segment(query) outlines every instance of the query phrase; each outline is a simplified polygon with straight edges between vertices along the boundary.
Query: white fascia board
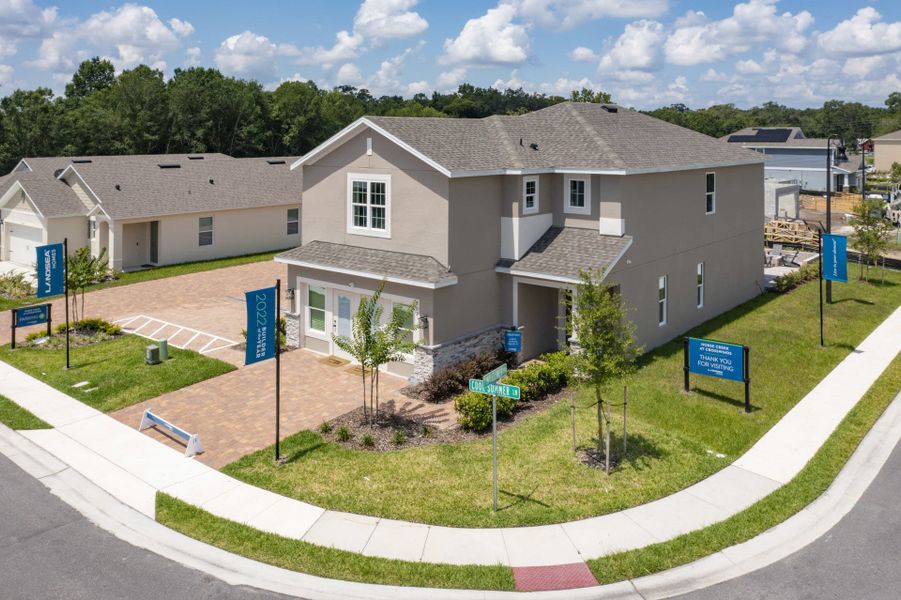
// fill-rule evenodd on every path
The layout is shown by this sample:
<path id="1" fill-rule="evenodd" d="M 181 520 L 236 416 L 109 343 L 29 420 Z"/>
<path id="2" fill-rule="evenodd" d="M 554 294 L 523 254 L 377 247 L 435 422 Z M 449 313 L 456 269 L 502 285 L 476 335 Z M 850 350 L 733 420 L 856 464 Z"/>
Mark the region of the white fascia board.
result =
<path id="1" fill-rule="evenodd" d="M 339 145 L 358 130 L 367 127 L 379 134 L 444 175 L 448 177 L 452 177 L 452 172 L 429 157 L 374 123 L 365 117 L 361 117 L 296 161 L 291 166 L 292 170 L 299 166 L 313 162 L 323 155 L 327 154 L 334 145 Z"/>
<path id="2" fill-rule="evenodd" d="M 27 172 L 33 172 L 33 171 L 32 167 L 28 164 L 26 160 L 23 158 L 17 163 L 10 173 L 16 173 L 20 165 L 25 165 L 26 169 L 27 167 Z"/>
<path id="3" fill-rule="evenodd" d="M 619 176 L 671 172 L 729 167 L 764 163 L 763 157 L 759 159 L 747 159 L 736 161 L 730 161 L 718 163 L 701 163 L 678 166 L 639 168 L 573 168 L 565 167 L 518 169 L 499 169 L 479 171 L 452 171 L 449 177 L 454 178 L 500 175 L 522 176 L 544 174 L 614 175 Z"/>
<path id="4" fill-rule="evenodd" d="M 17 180 L 10 187 L 0 198 L 0 207 L 5 206 L 15 193 L 16 192 L 21 190 L 28 202 L 39 218 L 44 224 L 46 226 L 47 219 L 40 210 L 21 182 Z"/>
<path id="5" fill-rule="evenodd" d="M 771 167 L 765 167 L 765 170 L 780 171 L 798 171 L 821 172 L 828 170 L 824 167 L 801 167 L 779 166 L 773 166 Z M 832 166 L 830 171 L 845 173 L 845 174 L 858 173 L 860 169 L 848 170 L 842 167 Z"/>
<path id="6" fill-rule="evenodd" d="M 281 263 L 306 268 L 372 279 L 379 280 L 384 280 L 393 283 L 428 289 L 437 289 L 457 284 L 458 280 L 456 276 L 449 277 L 436 283 L 432 283 L 389 276 L 381 276 L 377 274 L 349 269 L 340 268 L 275 256 L 274 261 Z"/>
<path id="7" fill-rule="evenodd" d="M 95 216 L 98 212 L 102 214 L 105 219 L 112 222 L 113 220 L 103 207 L 98 203 L 88 212 L 87 217 Z"/>
<path id="8" fill-rule="evenodd" d="M 630 238 L 627 243 L 624 247 L 605 270 L 602 276 L 602 281 L 606 279 L 607 275 L 612 271 L 625 254 L 631 247 L 634 241 L 634 238 Z"/>

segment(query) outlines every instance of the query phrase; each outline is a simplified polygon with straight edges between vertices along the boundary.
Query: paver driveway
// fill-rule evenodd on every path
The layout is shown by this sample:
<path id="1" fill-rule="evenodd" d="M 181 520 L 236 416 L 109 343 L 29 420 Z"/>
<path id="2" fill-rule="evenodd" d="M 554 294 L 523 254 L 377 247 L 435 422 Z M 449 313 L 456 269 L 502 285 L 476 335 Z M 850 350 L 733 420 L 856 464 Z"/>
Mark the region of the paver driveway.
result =
<path id="1" fill-rule="evenodd" d="M 274 284 L 276 278 L 286 279 L 286 266 L 271 260 L 255 263 L 218 269 L 93 291 L 85 294 L 85 305 L 87 316 L 113 321 L 137 315 L 145 315 L 168 322 L 206 332 L 231 340 L 240 341 L 245 319 L 244 291 L 256 289 Z M 232 348 L 211 353 L 210 355 L 239 365 L 243 364 L 243 354 Z M 10 334 L 10 310 L 0 313 L 0 343 L 8 343 Z M 53 300 L 54 323 L 63 322 L 64 308 L 63 299 Z M 30 330 L 24 327 L 21 331 L 22 338 Z"/>
<path id="2" fill-rule="evenodd" d="M 196 458 L 212 467 L 219 468 L 247 454 L 273 444 L 275 400 L 274 361 L 270 360 L 242 368 L 226 374 L 117 411 L 110 416 L 132 427 L 138 427 L 144 409 L 149 408 L 159 415 L 191 433 L 199 433 L 205 452 Z M 314 429 L 321 423 L 358 407 L 361 402 L 361 384 L 358 371 L 349 366 L 333 366 L 325 363 L 319 355 L 300 349 L 282 354 L 281 405 L 281 433 L 283 437 L 305 429 Z M 433 405 L 410 399 L 397 392 L 407 383 L 404 379 L 389 375 L 380 377 L 382 404 L 397 411 L 414 412 L 433 421 L 437 427 L 453 423 L 454 417 L 448 403 Z M 184 450 L 183 441 L 171 438 L 166 432 L 150 429 L 145 432 L 169 446 Z"/>

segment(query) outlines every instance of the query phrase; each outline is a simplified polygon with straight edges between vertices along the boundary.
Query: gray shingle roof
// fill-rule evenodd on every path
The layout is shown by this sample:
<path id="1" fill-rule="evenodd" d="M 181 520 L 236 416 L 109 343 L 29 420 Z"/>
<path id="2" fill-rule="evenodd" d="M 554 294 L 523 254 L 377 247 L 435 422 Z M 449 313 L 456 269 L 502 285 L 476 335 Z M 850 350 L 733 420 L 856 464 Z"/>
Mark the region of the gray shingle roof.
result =
<path id="1" fill-rule="evenodd" d="M 429 284 L 438 284 L 456 277 L 447 268 L 432 257 L 392 251 L 379 250 L 313 240 L 303 246 L 278 254 L 276 260 L 301 262 L 318 268 L 329 269 L 342 269 L 370 274 L 375 278 L 400 279 Z"/>
<path id="2" fill-rule="evenodd" d="M 4 195 L 16 181 L 20 182 L 26 192 L 42 215 L 49 218 L 85 215 L 89 211 L 67 184 L 52 177 L 47 177 L 43 173 L 31 172 L 17 172 L 5 176 L 0 182 L 0 195 Z"/>
<path id="3" fill-rule="evenodd" d="M 451 171 L 475 171 L 526 168 L 644 170 L 706 166 L 736 162 L 764 162 L 761 156 L 736 146 L 620 106 L 613 113 L 600 104 L 564 102 L 553 106 L 519 116 L 494 116 L 481 119 L 428 118 L 414 117 L 366 117 L 371 122 Z M 537 150 L 530 146 L 537 143 Z"/>
<path id="4" fill-rule="evenodd" d="M 595 271 L 604 271 L 612 267 L 633 241 L 630 235 L 621 237 L 601 235 L 594 229 L 566 227 L 551 227 L 527 252 L 522 258 L 516 261 L 505 259 L 500 260 L 497 266 L 507 268 L 513 271 L 578 280 L 582 270 Z"/>
<path id="5" fill-rule="evenodd" d="M 872 139 L 876 141 L 901 140 L 901 130 L 891 132 Z"/>
<path id="6" fill-rule="evenodd" d="M 300 173 L 290 171 L 291 158 L 275 159 L 236 159 L 223 154 L 203 154 L 135 155 L 78 157 L 48 157 L 23 159 L 33 172 L 13 172 L 9 177 L 43 183 L 42 191 L 69 187 L 56 180 L 57 172 L 71 165 L 99 199 L 103 209 L 114 219 L 154 217 L 173 214 L 299 204 L 301 200 Z M 52 194 L 32 194 L 33 199 L 45 215 L 62 214 L 65 203 L 59 196 L 67 194 L 74 198 L 82 212 L 66 214 L 86 214 L 84 207 L 71 190 Z M 158 165 L 178 165 L 179 168 L 162 168 Z"/>

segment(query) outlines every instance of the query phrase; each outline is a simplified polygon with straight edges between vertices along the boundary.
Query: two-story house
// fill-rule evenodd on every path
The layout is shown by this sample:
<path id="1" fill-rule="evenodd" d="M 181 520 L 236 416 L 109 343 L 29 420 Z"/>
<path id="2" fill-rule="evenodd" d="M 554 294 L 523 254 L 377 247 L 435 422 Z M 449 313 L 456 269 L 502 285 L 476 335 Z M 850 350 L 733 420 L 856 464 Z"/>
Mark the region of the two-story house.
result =
<path id="1" fill-rule="evenodd" d="M 842 191 L 857 186 L 862 161 L 860 155 L 847 152 L 840 140 L 833 140 L 830 145 L 825 138 L 807 138 L 799 127 L 755 127 L 743 129 L 723 137 L 723 141 L 764 154 L 765 160 L 765 175 L 767 179 L 796 182 L 804 190 L 815 192 L 826 192 L 826 182 L 827 152 L 831 163 L 832 191 Z"/>
<path id="2" fill-rule="evenodd" d="M 349 334 L 358 302 L 386 280 L 382 301 L 387 315 L 393 304 L 415 302 L 418 311 L 409 329 L 418 349 L 402 363 L 388 366 L 390 371 L 420 379 L 475 352 L 498 348 L 504 328 L 523 326 L 523 360 L 567 344 L 565 297 L 578 286 L 580 270 L 599 270 L 622 290 L 641 343 L 651 348 L 760 293 L 762 278 L 763 210 L 763 156 L 618 106 L 567 102 L 521 116 L 494 116 L 482 119 L 362 117 L 294 163 L 293 168 L 302 170 L 303 194 L 302 245 L 275 258 L 288 265 L 288 286 L 295 296 L 289 320 L 289 343 L 325 354 L 342 355 L 332 336 Z"/>

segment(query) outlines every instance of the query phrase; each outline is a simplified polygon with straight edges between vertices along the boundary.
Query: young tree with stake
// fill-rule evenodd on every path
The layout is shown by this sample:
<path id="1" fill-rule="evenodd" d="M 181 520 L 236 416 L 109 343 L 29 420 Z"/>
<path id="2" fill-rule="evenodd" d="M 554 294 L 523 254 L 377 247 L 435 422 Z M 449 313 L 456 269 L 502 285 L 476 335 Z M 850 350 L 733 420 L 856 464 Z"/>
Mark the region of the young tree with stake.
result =
<path id="1" fill-rule="evenodd" d="M 581 282 L 572 300 L 572 327 L 579 348 L 573 353 L 574 378 L 576 382 L 593 390 L 597 408 L 598 428 L 598 458 L 604 445 L 605 473 L 610 473 L 610 427 L 612 407 L 609 401 L 605 400 L 602 393 L 604 386 L 614 379 L 620 379 L 634 370 L 635 358 L 642 349 L 636 345 L 634 337 L 635 326 L 627 317 L 627 311 L 617 290 L 612 286 L 603 282 L 601 272 L 594 273 L 583 271 L 580 276 Z M 606 440 L 604 444 L 604 425 L 607 429 Z"/>

